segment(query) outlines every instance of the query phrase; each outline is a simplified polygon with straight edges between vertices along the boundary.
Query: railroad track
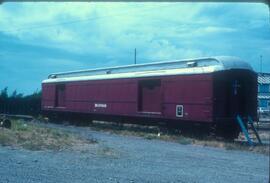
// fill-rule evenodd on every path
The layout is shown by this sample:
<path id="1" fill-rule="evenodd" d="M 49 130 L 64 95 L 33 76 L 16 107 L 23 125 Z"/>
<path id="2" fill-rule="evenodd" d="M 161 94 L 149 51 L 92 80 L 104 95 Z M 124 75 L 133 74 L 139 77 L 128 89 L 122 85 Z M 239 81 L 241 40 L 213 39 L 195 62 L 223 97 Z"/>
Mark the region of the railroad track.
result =
<path id="1" fill-rule="evenodd" d="M 110 122 L 104 122 L 96 121 L 90 126 L 100 129 L 110 129 L 114 130 L 120 128 L 118 129 L 122 129 L 134 131 L 150 132 L 154 132 L 161 133 L 159 132 L 168 133 L 172 135 L 176 133 L 176 132 L 171 130 L 171 129 L 164 127 L 161 128 L 157 126 L 145 126 L 132 124 L 121 124 L 119 128 L 119 124 L 117 124 Z M 3 127 L 10 128 L 10 122 L 6 120 L 17 119 L 22 119 L 26 121 L 33 121 L 35 118 L 33 116 L 27 115 L 20 115 L 4 114 L 0 114 L 0 127 Z M 270 120 L 264 120 L 262 121 L 257 122 L 259 123 L 255 123 L 255 127 L 259 132 L 260 136 L 262 134 L 267 134 L 270 129 Z M 237 139 L 244 139 L 243 135 L 240 134 L 239 138 Z M 267 139 L 263 139 L 264 143 L 266 140 L 268 143 L 268 137 Z"/>
<path id="2" fill-rule="evenodd" d="M 20 115 L 6 114 L 2 114 L 4 113 L 0 114 L 0 118 L 13 119 L 21 119 L 28 120 L 32 120 L 35 118 L 33 116 L 27 115 Z"/>

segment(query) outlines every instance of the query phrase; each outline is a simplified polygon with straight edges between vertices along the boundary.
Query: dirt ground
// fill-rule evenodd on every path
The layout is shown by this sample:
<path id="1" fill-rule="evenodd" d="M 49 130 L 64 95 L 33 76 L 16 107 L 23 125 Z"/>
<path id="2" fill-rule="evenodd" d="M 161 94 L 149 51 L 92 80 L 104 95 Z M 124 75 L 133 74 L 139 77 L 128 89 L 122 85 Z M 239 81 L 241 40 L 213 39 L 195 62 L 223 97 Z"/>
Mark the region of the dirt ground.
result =
<path id="1" fill-rule="evenodd" d="M 217 148 L 198 145 L 166 141 L 159 139 L 147 138 L 126 134 L 128 135 L 119 134 L 108 131 L 98 131 L 90 127 L 79 127 L 50 124 L 41 124 L 52 128 L 56 128 L 78 134 L 84 138 L 96 139 L 97 143 L 85 145 L 78 145 L 73 148 L 68 150 L 54 151 L 49 150 L 33 151 L 5 146 L 0 146 L 0 182 L 71 182 L 157 182 L 238 182 L 265 183 L 269 182 L 269 156 L 252 152 L 235 150 L 227 150 L 223 148 Z"/>

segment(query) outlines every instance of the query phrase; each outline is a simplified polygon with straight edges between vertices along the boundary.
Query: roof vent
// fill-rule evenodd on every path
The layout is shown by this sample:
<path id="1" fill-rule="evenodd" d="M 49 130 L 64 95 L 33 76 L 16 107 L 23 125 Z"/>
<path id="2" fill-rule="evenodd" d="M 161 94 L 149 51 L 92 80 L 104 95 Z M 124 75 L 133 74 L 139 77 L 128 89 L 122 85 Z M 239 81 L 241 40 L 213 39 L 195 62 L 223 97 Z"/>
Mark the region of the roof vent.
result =
<path id="1" fill-rule="evenodd" d="M 190 67 L 196 67 L 197 66 L 197 62 L 193 61 L 191 62 L 187 62 L 187 66 Z"/>
<path id="2" fill-rule="evenodd" d="M 56 75 L 52 74 L 54 75 L 50 75 L 48 78 L 50 79 L 51 77 L 51 79 L 56 78 Z"/>
<path id="3" fill-rule="evenodd" d="M 108 70 L 107 72 L 106 70 L 106 74 L 111 74 L 111 70 Z"/>

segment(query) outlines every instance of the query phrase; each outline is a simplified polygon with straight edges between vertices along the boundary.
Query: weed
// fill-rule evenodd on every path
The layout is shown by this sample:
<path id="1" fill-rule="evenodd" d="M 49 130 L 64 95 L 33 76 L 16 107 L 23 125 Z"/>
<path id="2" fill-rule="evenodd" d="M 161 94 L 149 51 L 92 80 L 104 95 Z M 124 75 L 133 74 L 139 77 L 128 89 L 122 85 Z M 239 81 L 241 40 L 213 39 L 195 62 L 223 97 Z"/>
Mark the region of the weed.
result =
<path id="1" fill-rule="evenodd" d="M 74 145 L 78 143 L 96 143 L 95 139 L 92 141 L 83 139 L 78 136 L 74 134 L 62 131 L 62 130 L 43 127 L 36 124 L 30 123 L 24 123 L 24 121 L 16 120 L 12 121 L 11 129 L 0 128 L 0 145 L 9 146 L 16 146 L 24 148 L 30 150 L 42 150 L 46 149 L 51 150 L 59 150 L 69 148 Z"/>
<path id="2" fill-rule="evenodd" d="M 113 123 L 105 122 L 101 122 L 95 121 L 90 127 L 95 130 L 104 131 L 116 134 L 131 136 L 136 136 L 144 138 L 150 140 L 157 139 L 179 143 L 183 145 L 193 144 L 194 145 L 206 146 L 213 147 L 222 148 L 228 150 L 236 150 L 249 151 L 268 155 L 270 150 L 269 145 L 258 145 L 251 147 L 246 144 L 246 143 L 234 141 L 235 142 L 230 142 L 222 140 L 215 139 L 207 137 L 199 137 L 192 135 L 187 136 L 182 134 L 181 131 L 177 130 L 171 131 L 167 130 L 162 132 L 160 131 L 159 127 L 147 126 L 138 125 L 122 124 L 121 128 Z M 269 139 L 269 134 L 260 132 L 264 135 L 265 139 Z"/>

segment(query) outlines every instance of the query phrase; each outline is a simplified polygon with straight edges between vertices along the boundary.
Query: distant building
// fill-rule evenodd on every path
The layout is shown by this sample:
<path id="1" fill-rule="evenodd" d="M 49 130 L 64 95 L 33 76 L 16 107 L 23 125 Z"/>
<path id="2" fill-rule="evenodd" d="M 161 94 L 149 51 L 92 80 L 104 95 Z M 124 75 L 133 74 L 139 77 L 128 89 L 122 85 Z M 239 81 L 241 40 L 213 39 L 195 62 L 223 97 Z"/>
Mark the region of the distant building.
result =
<path id="1" fill-rule="evenodd" d="M 270 110 L 270 73 L 258 73 L 258 103 L 259 111 L 262 112 L 269 112 Z"/>

